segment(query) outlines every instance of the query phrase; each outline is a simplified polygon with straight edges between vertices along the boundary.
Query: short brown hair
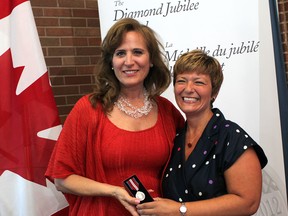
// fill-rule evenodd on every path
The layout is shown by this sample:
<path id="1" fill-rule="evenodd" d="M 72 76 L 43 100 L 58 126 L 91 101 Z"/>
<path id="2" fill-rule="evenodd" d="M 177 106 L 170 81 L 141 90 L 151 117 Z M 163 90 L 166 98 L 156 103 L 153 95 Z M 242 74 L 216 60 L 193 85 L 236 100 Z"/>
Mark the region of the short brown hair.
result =
<path id="1" fill-rule="evenodd" d="M 217 95 L 219 91 L 223 81 L 223 75 L 222 68 L 220 64 L 217 59 L 213 57 L 208 55 L 204 52 L 201 50 L 196 50 L 198 49 L 185 53 L 178 58 L 173 68 L 173 84 L 175 85 L 177 75 L 181 74 L 185 72 L 195 72 L 201 74 L 206 74 L 210 76 L 212 87 L 212 93 L 211 97 Z"/>

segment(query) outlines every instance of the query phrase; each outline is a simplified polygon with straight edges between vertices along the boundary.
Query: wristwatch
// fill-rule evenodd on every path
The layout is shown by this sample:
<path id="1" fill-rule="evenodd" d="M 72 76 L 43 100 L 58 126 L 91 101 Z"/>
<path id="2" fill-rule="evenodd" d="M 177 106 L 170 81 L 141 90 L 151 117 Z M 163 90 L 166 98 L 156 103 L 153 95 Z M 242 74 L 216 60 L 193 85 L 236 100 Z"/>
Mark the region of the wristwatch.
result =
<path id="1" fill-rule="evenodd" d="M 187 206 L 186 208 L 185 203 L 181 203 L 180 209 L 179 210 L 182 216 L 184 216 L 187 211 Z"/>

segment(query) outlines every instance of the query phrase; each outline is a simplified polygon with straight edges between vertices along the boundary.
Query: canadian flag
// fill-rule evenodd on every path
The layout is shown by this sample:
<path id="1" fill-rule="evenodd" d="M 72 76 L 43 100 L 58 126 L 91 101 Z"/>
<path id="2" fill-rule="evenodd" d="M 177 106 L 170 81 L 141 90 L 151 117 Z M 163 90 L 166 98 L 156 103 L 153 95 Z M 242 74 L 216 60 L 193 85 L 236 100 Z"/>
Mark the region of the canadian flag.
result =
<path id="1" fill-rule="evenodd" d="M 31 7 L 30 2 L 26 0 L 0 0 L 0 47 L 0 215 L 3 216 L 42 216 L 51 215 L 56 213 L 68 206 L 67 202 L 63 194 L 57 191 L 52 183 L 45 179 L 44 174 L 46 170 L 49 159 L 56 141 L 62 128 L 60 123 L 56 106 L 50 84 L 47 70 L 40 43 Z"/>

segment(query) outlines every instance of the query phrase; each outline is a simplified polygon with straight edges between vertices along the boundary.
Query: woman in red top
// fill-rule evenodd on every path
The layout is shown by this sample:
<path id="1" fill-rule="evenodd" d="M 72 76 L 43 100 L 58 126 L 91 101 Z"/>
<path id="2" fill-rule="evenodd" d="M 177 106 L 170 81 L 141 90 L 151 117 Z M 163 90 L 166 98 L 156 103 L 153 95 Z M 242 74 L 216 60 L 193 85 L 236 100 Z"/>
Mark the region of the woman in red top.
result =
<path id="1" fill-rule="evenodd" d="M 135 173 L 147 189 L 151 189 L 153 197 L 161 196 L 160 183 L 165 165 L 169 159 L 176 131 L 183 126 L 184 122 L 182 115 L 169 101 L 159 95 L 169 86 L 171 80 L 170 73 L 165 63 L 161 50 L 161 46 L 152 29 L 133 19 L 127 18 L 119 21 L 112 26 L 102 43 L 102 52 L 101 61 L 95 76 L 95 90 L 92 94 L 85 96 L 78 101 L 67 118 L 53 153 L 45 176 L 53 181 L 58 189 L 64 193 L 69 203 L 69 209 L 70 215 L 112 215 L 138 215 L 134 207 L 141 201 L 131 196 L 123 187 L 123 181 Z"/>

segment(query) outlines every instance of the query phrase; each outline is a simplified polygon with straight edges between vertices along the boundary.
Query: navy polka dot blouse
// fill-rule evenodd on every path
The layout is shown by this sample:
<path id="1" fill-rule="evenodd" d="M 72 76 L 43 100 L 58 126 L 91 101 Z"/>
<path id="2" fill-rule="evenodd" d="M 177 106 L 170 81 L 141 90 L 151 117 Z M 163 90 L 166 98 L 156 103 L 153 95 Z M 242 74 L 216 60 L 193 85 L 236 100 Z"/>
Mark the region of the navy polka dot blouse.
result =
<path id="1" fill-rule="evenodd" d="M 262 149 L 240 126 L 233 122 L 226 120 L 225 118 L 219 109 L 213 109 L 213 116 L 210 120 L 198 142 L 195 148 L 185 163 L 185 135 L 187 124 L 183 130 L 175 137 L 175 143 L 170 161 L 164 174 L 162 185 L 163 193 L 164 197 L 172 199 L 176 201 L 182 202 L 202 200 L 220 196 L 227 193 L 224 176 L 224 172 L 241 156 L 246 149 L 253 147 L 257 154 L 262 168 L 267 164 L 267 159 Z"/>

